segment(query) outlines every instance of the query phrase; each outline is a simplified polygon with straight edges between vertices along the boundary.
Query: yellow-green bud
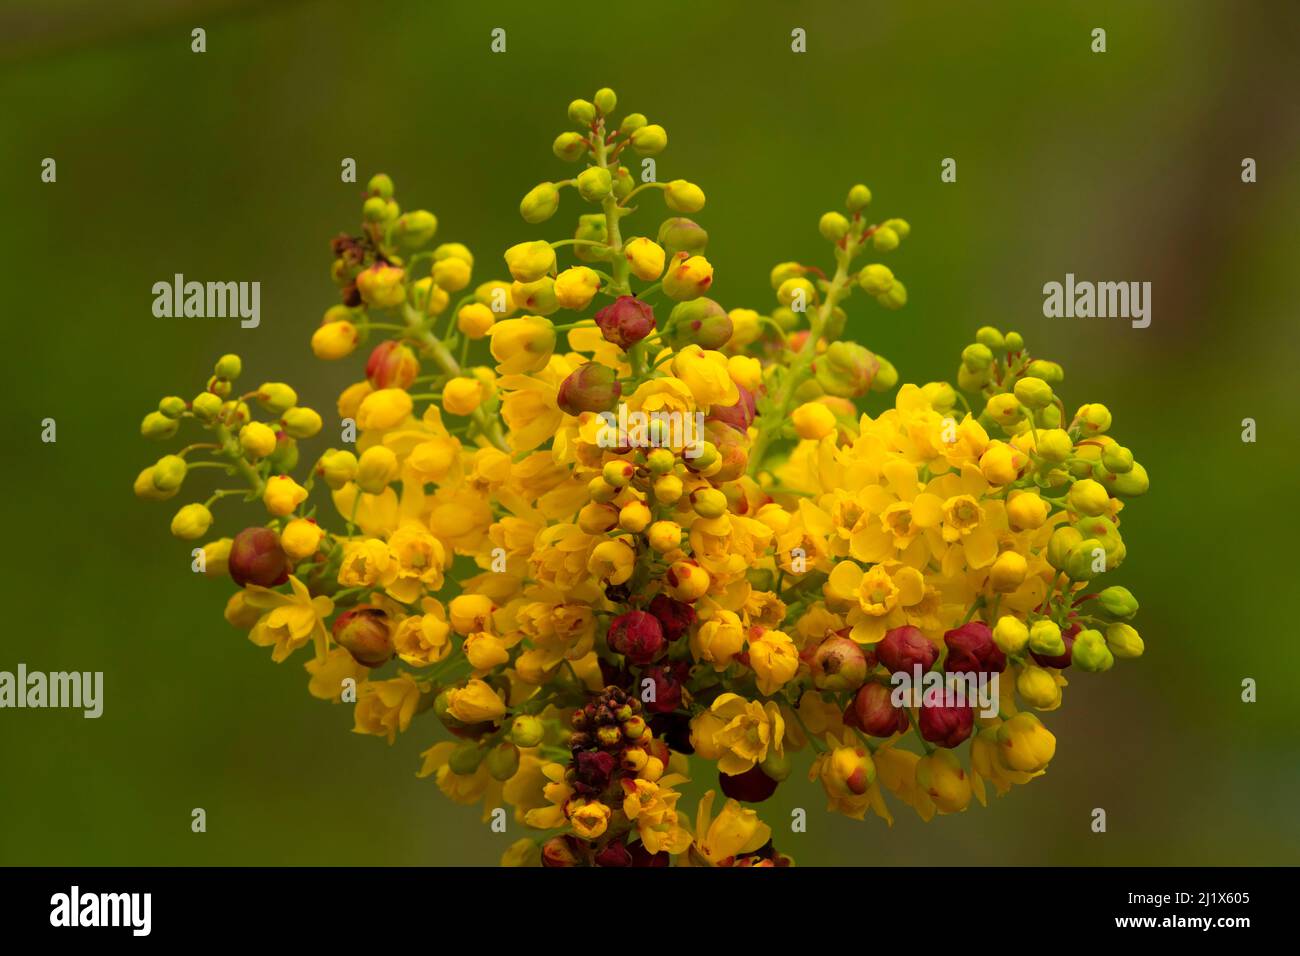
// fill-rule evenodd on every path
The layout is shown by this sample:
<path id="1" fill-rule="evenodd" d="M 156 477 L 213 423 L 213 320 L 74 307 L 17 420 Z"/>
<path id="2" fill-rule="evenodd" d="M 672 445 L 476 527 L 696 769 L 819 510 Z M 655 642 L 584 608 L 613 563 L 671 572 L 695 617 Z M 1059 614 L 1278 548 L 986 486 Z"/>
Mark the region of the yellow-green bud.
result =
<path id="1" fill-rule="evenodd" d="M 577 176 L 577 187 L 580 194 L 586 200 L 592 202 L 599 202 L 609 196 L 612 190 L 612 180 L 609 170 L 603 167 L 589 167 Z"/>
<path id="2" fill-rule="evenodd" d="M 525 221 L 534 224 L 544 222 L 553 216 L 558 209 L 559 199 L 559 191 L 553 183 L 545 182 L 536 186 L 523 197 L 520 204 L 520 213 Z"/>
<path id="3" fill-rule="evenodd" d="M 976 392 L 983 388 L 991 378 L 991 368 L 980 370 L 973 370 L 964 365 L 959 365 L 957 373 L 957 381 L 958 387 L 967 392 Z"/>
<path id="4" fill-rule="evenodd" d="M 312 409 L 304 407 L 294 407 L 285 412 L 281 420 L 285 433 L 292 439 L 307 439 L 313 437 L 320 432 L 323 424 L 321 416 Z"/>
<path id="5" fill-rule="evenodd" d="M 199 421 L 206 424 L 212 421 L 220 411 L 222 404 L 221 398 L 209 392 L 204 392 L 195 397 L 191 405 L 191 409 Z"/>
<path id="6" fill-rule="evenodd" d="M 370 178 L 367 189 L 370 194 L 388 200 L 392 198 L 394 194 L 394 184 L 392 179 L 387 174 L 379 173 Z"/>
<path id="7" fill-rule="evenodd" d="M 240 357 L 234 354 L 225 354 L 216 362 L 214 371 L 217 377 L 232 381 L 238 378 L 242 371 L 242 363 Z"/>
<path id="8" fill-rule="evenodd" d="M 876 300 L 882 307 L 892 310 L 901 309 L 907 302 L 907 291 L 905 285 L 900 281 L 896 279 L 887 291 L 876 296 Z"/>
<path id="9" fill-rule="evenodd" d="M 188 408 L 183 398 L 175 396 L 168 396 L 159 401 L 158 412 L 170 419 L 179 419 Z"/>
<path id="10" fill-rule="evenodd" d="M 727 512 L 727 500 L 724 493 L 714 488 L 710 487 L 697 490 L 691 494 L 690 498 L 692 506 L 697 515 L 703 518 L 718 518 Z"/>
<path id="11" fill-rule="evenodd" d="M 1109 446 L 1103 450 L 1101 458 L 1102 463 L 1106 470 L 1114 474 L 1126 474 L 1134 468 L 1134 459 L 1132 453 L 1128 448 L 1116 444 Z"/>
<path id="12" fill-rule="evenodd" d="M 206 534 L 211 525 L 213 518 L 208 508 L 201 504 L 193 503 L 184 506 L 178 510 L 171 523 L 171 533 L 177 537 L 188 540 L 196 539 Z"/>
<path id="13" fill-rule="evenodd" d="M 872 197 L 871 192 L 867 186 L 860 184 L 852 186 L 848 194 L 846 205 L 849 211 L 855 213 L 860 211 L 871 203 Z"/>
<path id="14" fill-rule="evenodd" d="M 624 117 L 617 131 L 623 135 L 629 135 L 639 129 L 643 128 L 648 122 L 646 116 L 640 113 L 630 113 Z"/>
<path id="15" fill-rule="evenodd" d="M 1048 543 L 1048 561 L 1051 566 L 1059 571 L 1066 570 L 1070 552 L 1083 541 L 1083 535 L 1076 529 L 1069 526 L 1061 526 L 1054 531 Z"/>
<path id="16" fill-rule="evenodd" d="M 656 155 L 665 149 L 668 141 L 667 134 L 663 127 L 657 124 L 649 124 L 636 129 L 631 135 L 631 143 L 634 151 L 643 156 L 651 156 Z"/>
<path id="17" fill-rule="evenodd" d="M 157 411 L 153 411 L 147 414 L 141 422 L 141 435 L 152 440 L 163 440 L 169 438 L 175 434 L 179 427 L 179 422 Z"/>
<path id="18" fill-rule="evenodd" d="M 1108 626 L 1106 630 L 1106 642 L 1113 655 L 1117 658 L 1128 659 L 1140 657 L 1144 651 L 1144 643 L 1137 630 L 1127 623 L 1115 623 Z"/>
<path id="19" fill-rule="evenodd" d="M 594 98 L 594 102 L 596 107 L 603 115 L 608 116 L 615 110 L 617 103 L 617 97 L 615 91 L 607 87 L 597 91 Z"/>
<path id="20" fill-rule="evenodd" d="M 1040 619 L 1031 625 L 1028 632 L 1028 646 L 1031 651 L 1037 654 L 1049 657 L 1057 657 L 1065 654 L 1066 648 L 1062 634 L 1058 625 L 1049 619 Z"/>
<path id="21" fill-rule="evenodd" d="M 488 752 L 484 762 L 491 777 L 498 781 L 505 781 L 513 777 L 518 770 L 520 762 L 520 755 L 517 746 L 510 742 L 502 742 Z"/>
<path id="22" fill-rule="evenodd" d="M 1110 499 L 1109 495 L 1105 487 L 1098 481 L 1091 479 L 1082 479 L 1074 483 L 1067 495 L 1067 503 L 1070 508 L 1080 514 L 1088 516 L 1099 516 L 1108 512 Z"/>
<path id="23" fill-rule="evenodd" d="M 517 747 L 526 748 L 537 747 L 545 737 L 545 724 L 539 717 L 531 715 L 522 715 L 515 718 L 511 728 L 511 739 Z"/>
<path id="24" fill-rule="evenodd" d="M 1038 429 L 1059 429 L 1062 419 L 1060 408 L 1053 403 L 1035 411 L 1034 416 L 1034 422 Z"/>
<path id="25" fill-rule="evenodd" d="M 1064 379 L 1064 372 L 1062 367 L 1057 363 L 1041 359 L 1037 359 L 1030 362 L 1026 369 L 1026 374 L 1040 378 L 1052 385 L 1060 384 Z"/>
<path id="26" fill-rule="evenodd" d="M 704 193 L 699 186 L 682 179 L 670 181 L 664 193 L 664 199 L 669 208 L 676 212 L 689 214 L 697 212 L 704 207 L 706 201 Z"/>
<path id="27" fill-rule="evenodd" d="M 461 776 L 467 776 L 475 774 L 486 755 L 477 743 L 472 741 L 465 741 L 457 746 L 449 756 L 448 767 L 452 773 Z"/>
<path id="28" fill-rule="evenodd" d="M 1110 669 L 1114 663 L 1114 657 L 1101 632 L 1094 629 L 1086 629 L 1079 632 L 1072 647 L 1072 665 L 1086 672 L 1103 672 Z"/>
<path id="29" fill-rule="evenodd" d="M 584 136 L 576 132 L 569 131 L 560 134 L 554 141 L 552 147 L 554 155 L 565 161 L 574 162 L 580 159 L 587 148 L 587 142 Z"/>
<path id="30" fill-rule="evenodd" d="M 886 226 L 881 226 L 874 231 L 871 238 L 875 249 L 882 252 L 887 252 L 895 250 L 900 242 L 899 234 L 893 229 Z"/>
<path id="31" fill-rule="evenodd" d="M 250 422 L 242 427 L 238 436 L 240 447 L 245 457 L 254 461 L 267 457 L 276 450 L 277 438 L 274 430 L 266 424 L 259 422 Z"/>
<path id="32" fill-rule="evenodd" d="M 874 296 L 888 292 L 895 282 L 894 274 L 886 265 L 876 263 L 865 266 L 860 272 L 858 278 L 860 287 L 866 292 Z"/>
<path id="33" fill-rule="evenodd" d="M 1082 405 L 1076 413 L 1075 420 L 1085 434 L 1093 436 L 1105 433 L 1110 427 L 1112 423 L 1112 415 L 1106 407 L 1098 402 Z"/>
<path id="34" fill-rule="evenodd" d="M 1067 557 L 1065 571 L 1072 580 L 1081 581 L 1089 580 L 1099 572 L 1094 569 L 1097 550 L 1102 551 L 1105 555 L 1105 548 L 1102 542 L 1095 538 L 1085 538 L 1070 551 Z"/>
<path id="35" fill-rule="evenodd" d="M 1010 615 L 1004 615 L 997 621 L 992 634 L 995 643 L 1005 654 L 1012 655 L 1021 654 L 1029 639 L 1029 631 L 1025 623 L 1018 618 Z"/>
<path id="36" fill-rule="evenodd" d="M 876 359 L 880 365 L 870 385 L 871 391 L 880 392 L 889 391 L 897 385 L 899 374 L 891 362 L 877 354 Z"/>
<path id="37" fill-rule="evenodd" d="M 964 348 L 961 356 L 962 364 L 973 371 L 981 371 L 990 367 L 993 361 L 993 354 L 989 347 L 980 343 L 973 343 Z"/>
<path id="38" fill-rule="evenodd" d="M 846 236 L 850 228 L 850 222 L 844 215 L 838 212 L 831 211 L 823 214 L 819 222 L 819 231 L 824 238 L 831 242 L 837 242 Z"/>
<path id="39" fill-rule="evenodd" d="M 1129 471 L 1125 473 L 1117 474 L 1110 484 L 1113 491 L 1118 497 L 1137 497 L 1146 493 L 1149 488 L 1149 478 L 1145 469 L 1141 464 L 1135 461 Z"/>
<path id="40" fill-rule="evenodd" d="M 356 477 L 358 466 L 358 460 L 353 452 L 345 450 L 340 451 L 331 449 L 322 456 L 318 469 L 326 483 L 332 490 L 339 490 Z"/>
<path id="41" fill-rule="evenodd" d="M 676 462 L 676 458 L 672 451 L 666 448 L 656 448 L 647 455 L 647 468 L 654 474 L 659 475 L 666 474 L 672 470 Z"/>
<path id="42" fill-rule="evenodd" d="M 1020 333 L 1012 331 L 1005 334 L 1003 342 L 1005 349 L 1009 352 L 1020 352 L 1024 347 L 1024 340 Z"/>
<path id="43" fill-rule="evenodd" d="M 283 383 L 264 383 L 258 390 L 256 397 L 259 403 L 270 413 L 280 415 L 297 405 L 297 395 L 294 389 Z"/>
<path id="44" fill-rule="evenodd" d="M 1004 348 L 1004 338 L 1001 332 L 993 326 L 984 326 L 977 330 L 975 341 L 984 345 L 993 351 L 997 351 Z"/>
<path id="45" fill-rule="evenodd" d="M 1070 456 L 1073 450 L 1073 444 L 1068 434 L 1063 429 L 1055 428 L 1040 432 L 1037 437 L 1037 444 L 1036 448 L 1038 455 L 1049 463 L 1058 464 L 1065 462 Z"/>
<path id="46" fill-rule="evenodd" d="M 1020 378 L 1015 384 L 1014 393 L 1017 399 L 1028 408 L 1035 410 L 1043 408 L 1053 403 L 1054 395 L 1051 386 L 1043 380 L 1032 376 Z"/>
<path id="47" fill-rule="evenodd" d="M 180 488 L 186 476 L 188 468 L 184 459 L 177 455 L 168 455 L 159 459 L 151 470 L 151 478 L 154 488 L 162 492 L 173 492 Z"/>
<path id="48" fill-rule="evenodd" d="M 1133 617 L 1139 609 L 1139 605 L 1136 599 L 1128 589 L 1121 586 L 1111 586 L 1101 590 L 1096 599 L 1108 615 L 1117 618 L 1128 619 Z"/>
<path id="49" fill-rule="evenodd" d="M 567 114 L 570 121 L 585 126 L 591 125 L 596 117 L 596 108 L 594 104 L 586 100 L 576 99 L 569 104 Z"/>
<path id="50" fill-rule="evenodd" d="M 404 214 L 397 218 L 392 230 L 393 240 L 404 250 L 417 250 L 427 245 L 435 236 L 438 224 L 436 216 L 427 210 L 416 210 Z"/>

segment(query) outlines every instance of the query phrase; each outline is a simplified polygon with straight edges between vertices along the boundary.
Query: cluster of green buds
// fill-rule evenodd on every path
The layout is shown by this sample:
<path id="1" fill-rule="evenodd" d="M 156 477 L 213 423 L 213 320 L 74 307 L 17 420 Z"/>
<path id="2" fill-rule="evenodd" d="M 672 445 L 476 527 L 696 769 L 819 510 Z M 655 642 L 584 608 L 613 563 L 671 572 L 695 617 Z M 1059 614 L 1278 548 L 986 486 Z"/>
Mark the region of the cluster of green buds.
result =
<path id="1" fill-rule="evenodd" d="M 1010 616 L 999 619 L 993 635 L 1001 650 L 1015 657 L 1028 654 L 1036 665 L 1023 669 L 1017 687 L 1028 700 L 1053 700 L 1060 691 L 1041 668 L 1072 666 L 1091 671 L 1109 670 L 1116 658 L 1138 657 L 1143 651 L 1142 639 L 1129 623 L 1139 606 L 1127 588 L 1113 586 L 1085 594 L 1091 581 L 1123 564 L 1128 552 L 1118 527 L 1125 501 L 1147 493 L 1149 475 L 1130 450 L 1111 437 L 1112 415 L 1105 405 L 1088 402 L 1070 416 L 1055 389 L 1065 378 L 1061 364 L 1031 355 L 1020 333 L 986 326 L 978 330 L 975 341 L 962 350 L 958 379 L 961 388 L 986 399 L 976 421 L 991 435 L 1002 434 L 1008 441 L 992 443 L 980 463 L 986 474 L 1008 477 L 1006 507 L 1012 529 L 1023 530 L 1051 526 L 1050 517 L 1060 514 L 1066 518 L 1053 529 L 1045 549 L 1046 561 L 1057 574 L 1045 604 L 1022 621 Z"/>
<path id="2" fill-rule="evenodd" d="M 313 409 L 299 405 L 296 391 L 285 383 L 269 382 L 252 391 L 236 395 L 235 383 L 242 371 L 240 357 L 229 353 L 218 360 L 204 390 L 189 401 L 177 396 L 167 396 L 142 420 L 141 435 L 158 442 L 174 437 L 187 421 L 199 425 L 209 436 L 162 457 L 139 473 L 133 487 L 138 498 L 165 501 L 178 494 L 191 471 L 209 467 L 243 479 L 244 487 L 216 489 L 205 502 L 186 504 L 177 511 L 170 526 L 173 534 L 182 539 L 194 540 L 206 535 L 213 521 L 211 507 L 224 496 L 241 495 L 247 500 L 262 498 L 271 514 L 291 512 L 306 494 L 292 479 L 283 478 L 298 462 L 298 440 L 313 438 L 322 428 L 322 417 Z M 267 414 L 267 421 L 254 418 L 254 407 Z"/>

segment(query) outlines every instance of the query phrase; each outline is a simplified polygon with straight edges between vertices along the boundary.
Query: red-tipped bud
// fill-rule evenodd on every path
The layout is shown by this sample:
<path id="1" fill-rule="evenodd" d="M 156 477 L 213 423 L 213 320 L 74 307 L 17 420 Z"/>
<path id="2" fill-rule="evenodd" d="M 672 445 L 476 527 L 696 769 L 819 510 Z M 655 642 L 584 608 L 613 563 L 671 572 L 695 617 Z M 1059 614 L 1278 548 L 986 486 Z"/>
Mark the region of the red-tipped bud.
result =
<path id="1" fill-rule="evenodd" d="M 366 377 L 373 388 L 377 390 L 392 388 L 407 389 L 418 376 L 420 369 L 418 358 L 410 347 L 396 340 L 388 340 L 375 347 L 368 359 L 365 370 Z"/>
<path id="2" fill-rule="evenodd" d="M 1002 672 L 1006 666 L 1006 657 L 993 640 L 990 628 L 982 622 L 973 621 L 945 633 L 944 639 L 948 649 L 944 670 L 949 673 L 984 673 L 988 674 Z"/>
<path id="3" fill-rule="evenodd" d="M 740 398 L 734 405 L 723 407 L 715 405 L 711 407 L 708 419 L 714 421 L 721 422 L 734 428 L 743 433 L 747 432 L 756 414 L 756 405 L 754 395 L 747 389 L 742 386 L 737 386 Z"/>
<path id="4" fill-rule="evenodd" d="M 650 663 L 665 650 L 667 644 L 660 621 L 652 614 L 642 611 L 631 611 L 617 617 L 610 623 L 607 635 L 607 643 L 611 649 L 626 656 L 631 663 L 642 666 Z"/>
<path id="5" fill-rule="evenodd" d="M 918 628 L 909 625 L 889 630 L 876 648 L 878 660 L 892 673 L 903 672 L 911 674 L 915 666 L 919 664 L 923 672 L 928 671 L 937 657 L 937 650 L 930 641 Z"/>
<path id="6" fill-rule="evenodd" d="M 624 295 L 595 313 L 594 319 L 606 340 L 625 349 L 645 338 L 655 327 L 655 319 L 652 307 L 634 296 Z"/>
<path id="7" fill-rule="evenodd" d="M 615 370 L 596 362 L 589 362 L 580 366 L 560 383 L 557 395 L 557 405 L 567 414 L 576 416 L 584 412 L 600 412 L 610 410 L 620 397 L 622 390 Z"/>
<path id="8" fill-rule="evenodd" d="M 290 562 L 280 544 L 279 537 L 273 530 L 263 527 L 250 527 L 240 532 L 233 540 L 227 566 L 231 577 L 241 587 L 251 584 L 266 587 L 275 587 L 287 582 L 291 569 Z"/>
<path id="9" fill-rule="evenodd" d="M 349 652 L 357 663 L 367 667 L 378 667 L 391 659 L 394 649 L 388 617 L 384 611 L 371 607 L 360 607 L 349 610 L 337 617 L 333 624 L 332 630 L 335 641 Z"/>

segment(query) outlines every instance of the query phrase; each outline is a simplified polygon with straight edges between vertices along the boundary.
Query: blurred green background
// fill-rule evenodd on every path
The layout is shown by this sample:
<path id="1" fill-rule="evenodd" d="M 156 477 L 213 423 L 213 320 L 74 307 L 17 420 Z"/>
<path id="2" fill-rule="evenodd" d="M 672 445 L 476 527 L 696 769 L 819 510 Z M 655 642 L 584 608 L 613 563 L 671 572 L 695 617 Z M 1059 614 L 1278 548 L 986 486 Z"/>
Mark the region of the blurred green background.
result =
<path id="1" fill-rule="evenodd" d="M 873 216 L 909 218 L 913 237 L 888 261 L 909 288 L 911 303 L 897 314 L 851 299 L 850 334 L 892 359 L 909 382 L 952 378 L 960 349 L 982 323 L 1021 330 L 1033 352 L 1066 364 L 1066 405 L 1102 400 L 1152 478 L 1152 492 L 1124 513 L 1129 557 L 1118 578 L 1138 594 L 1147 655 L 1101 676 L 1074 675 L 1063 709 L 1047 718 L 1060 747 L 1047 776 L 991 805 L 925 825 L 903 809 L 894 828 L 823 814 L 820 790 L 796 779 L 766 809 L 782 849 L 804 864 L 1273 864 L 1297 862 L 1300 704 L 1294 692 L 1296 398 L 1297 122 L 1293 6 L 1231 3 L 769 3 L 545 4 L 56 2 L 0 6 L 2 260 L 8 263 L 3 389 L 10 437 L 2 501 L 8 593 L 0 668 L 104 670 L 106 711 L 96 722 L 69 711 L 0 711 L 0 862 L 15 864 L 491 864 L 520 831 L 498 836 L 413 773 L 433 731 L 425 721 L 392 746 L 350 733 L 351 711 L 308 698 L 301 656 L 278 667 L 220 617 L 229 588 L 190 573 L 188 547 L 166 533 L 174 505 L 136 501 L 130 482 L 160 451 L 138 436 L 139 419 L 165 394 L 195 394 L 221 352 L 244 355 L 246 381 L 286 380 L 323 411 L 365 359 L 328 366 L 311 358 L 307 338 L 334 295 L 327 240 L 358 222 L 361 186 L 340 184 L 340 159 L 393 174 L 403 206 L 436 211 L 442 240 L 466 241 L 479 256 L 476 281 L 505 274 L 498 253 L 511 243 L 569 229 L 573 193 L 548 234 L 518 219 L 518 198 L 537 181 L 570 175 L 549 150 L 569 100 L 605 85 L 670 132 L 659 179 L 687 177 L 705 188 L 716 297 L 729 307 L 772 305 L 766 273 L 777 260 L 830 261 L 815 224 L 859 180 L 874 189 Z M 1152 281 L 1153 323 L 1143 331 L 1118 320 L 1044 319 L 1041 286 L 1069 272 L 1082 279 Z M 261 281 L 262 327 L 243 331 L 234 320 L 153 318 L 151 285 L 178 272 L 195 279 Z M 792 836 L 782 824 L 793 806 L 809 807 L 809 833 Z M 656 200 L 633 223 L 650 232 L 660 219 Z M 40 420 L 57 419 L 58 444 L 40 443 Z M 1259 183 L 1240 182 L 1241 158 L 1257 159 Z M 1242 678 L 1258 680 L 1259 703 L 1240 702 Z M 507 29 L 508 52 L 489 52 L 491 28 Z M 190 29 L 207 29 L 207 53 L 190 53 Z M 807 30 L 808 53 L 790 53 L 791 28 Z M 1241 443 L 1242 418 L 1258 419 L 1259 442 Z M 39 182 L 42 158 L 57 159 L 57 184 Z M 206 808 L 208 833 L 190 832 L 191 808 Z M 1108 53 L 1092 54 L 1090 30 L 1108 30 Z M 942 158 L 958 160 L 957 183 L 940 183 Z M 1108 833 L 1090 832 L 1094 807 L 1107 809 Z"/>

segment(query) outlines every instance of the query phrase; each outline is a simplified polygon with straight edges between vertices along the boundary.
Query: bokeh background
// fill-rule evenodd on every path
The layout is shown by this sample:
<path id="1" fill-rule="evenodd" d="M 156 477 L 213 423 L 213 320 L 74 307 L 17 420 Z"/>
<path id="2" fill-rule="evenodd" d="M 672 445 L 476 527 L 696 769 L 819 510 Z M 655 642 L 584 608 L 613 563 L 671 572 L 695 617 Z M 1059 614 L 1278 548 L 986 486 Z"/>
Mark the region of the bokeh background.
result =
<path id="1" fill-rule="evenodd" d="M 1118 578 L 1139 595 L 1147 655 L 1101 676 L 1077 675 L 1050 723 L 1060 747 L 1047 776 L 988 807 L 926 825 L 902 811 L 894 828 L 827 815 L 815 786 L 792 780 L 767 809 L 783 848 L 803 864 L 1276 864 L 1297 862 L 1300 706 L 1296 693 L 1296 211 L 1300 206 L 1294 5 L 1223 2 L 772 3 L 538 4 L 48 1 L 0 6 L 1 184 L 5 286 L 4 620 L 0 668 L 104 670 L 106 713 L 95 722 L 69 711 L 0 711 L 0 863 L 21 864 L 491 864 L 520 831 L 498 836 L 413 773 L 434 729 L 420 722 L 394 746 L 350 733 L 351 711 L 308 698 L 300 658 L 278 667 L 221 619 L 228 588 L 190 573 L 188 547 L 166 533 L 173 506 L 136 501 L 130 482 L 160 451 L 138 436 L 139 419 L 165 394 L 194 395 L 219 353 L 242 353 L 247 381 L 291 381 L 310 405 L 327 410 L 364 359 L 328 366 L 311 359 L 307 338 L 334 296 L 327 239 L 357 223 L 361 187 L 339 183 L 341 158 L 394 175 L 404 207 L 435 210 L 442 240 L 464 240 L 479 254 L 478 281 L 504 274 L 500 250 L 542 232 L 519 221 L 517 200 L 535 182 L 569 175 L 549 151 L 569 100 L 605 85 L 670 132 L 659 178 L 687 177 L 705 188 L 716 296 L 727 305 L 770 306 L 767 272 L 777 260 L 829 261 L 815 224 L 859 180 L 875 191 L 874 215 L 908 217 L 913 236 L 889 261 L 911 292 L 907 309 L 891 314 L 860 298 L 850 301 L 850 333 L 892 359 L 910 382 L 952 378 L 960 349 L 984 323 L 1021 330 L 1033 351 L 1066 364 L 1066 404 L 1103 400 L 1152 478 L 1152 492 L 1124 513 L 1129 557 Z M 153 318 L 151 285 L 178 272 L 197 279 L 261 281 L 262 327 L 243 331 L 234 320 Z M 1041 285 L 1065 276 L 1153 282 L 1153 324 L 1043 318 Z M 794 806 L 810 808 L 808 834 L 780 836 Z M 57 158 L 58 184 L 39 182 L 42 158 Z M 488 51 L 491 28 L 508 30 L 505 55 Z M 1241 158 L 1257 159 L 1259 183 L 1241 183 Z M 57 419 L 58 443 L 40 443 L 40 420 Z M 190 832 L 191 808 L 206 808 L 208 833 Z M 1258 680 L 1259 702 L 1240 702 L 1242 678 Z M 1092 28 L 1108 30 L 1108 53 L 1090 52 Z M 957 183 L 940 183 L 942 158 L 957 158 Z M 794 26 L 808 31 L 808 53 L 790 53 Z M 207 29 L 207 53 L 189 52 L 193 27 Z M 1094 807 L 1107 809 L 1108 833 L 1090 832 Z M 1244 417 L 1258 420 L 1258 443 L 1240 441 Z"/>

